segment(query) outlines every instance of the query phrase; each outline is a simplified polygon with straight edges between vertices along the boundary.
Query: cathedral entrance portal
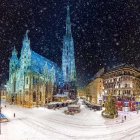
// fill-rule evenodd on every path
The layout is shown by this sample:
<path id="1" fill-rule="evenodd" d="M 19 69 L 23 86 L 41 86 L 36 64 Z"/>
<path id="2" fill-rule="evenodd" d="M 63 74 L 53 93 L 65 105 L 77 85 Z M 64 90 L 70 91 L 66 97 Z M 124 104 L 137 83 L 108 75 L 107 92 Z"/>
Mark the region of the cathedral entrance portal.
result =
<path id="1" fill-rule="evenodd" d="M 15 104 L 17 100 L 17 94 L 12 94 L 11 96 L 11 100 L 12 104 Z"/>
<path id="2" fill-rule="evenodd" d="M 36 92 L 33 92 L 33 102 L 36 102 Z"/>

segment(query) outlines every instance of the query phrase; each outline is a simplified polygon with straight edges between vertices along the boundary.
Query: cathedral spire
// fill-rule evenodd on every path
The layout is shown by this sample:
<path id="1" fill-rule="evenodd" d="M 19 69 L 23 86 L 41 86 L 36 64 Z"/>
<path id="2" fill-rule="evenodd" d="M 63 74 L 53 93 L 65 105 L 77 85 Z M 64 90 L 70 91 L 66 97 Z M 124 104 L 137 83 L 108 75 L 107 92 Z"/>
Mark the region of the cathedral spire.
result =
<path id="1" fill-rule="evenodd" d="M 75 64 L 74 47 L 74 44 L 72 34 L 71 28 L 70 13 L 70 9 L 69 5 L 67 5 L 67 9 L 66 24 L 66 33 L 63 40 L 63 46 L 62 61 L 62 66 L 64 81 L 66 83 L 75 82 L 76 80 L 76 76 L 75 78 L 76 73 Z"/>
<path id="2" fill-rule="evenodd" d="M 14 48 L 12 52 L 12 54 L 13 56 L 18 54 L 17 53 L 15 46 L 14 47 Z"/>
<path id="3" fill-rule="evenodd" d="M 26 30 L 25 37 L 24 35 L 24 40 L 29 40 L 28 36 L 29 30 Z"/>
<path id="4" fill-rule="evenodd" d="M 30 49 L 30 40 L 28 36 L 29 30 L 26 30 L 26 32 L 24 36 L 23 43 L 22 51 L 23 49 L 24 51 L 26 47 L 26 50 L 29 49 Z"/>
<path id="5" fill-rule="evenodd" d="M 70 14 L 70 8 L 68 3 L 67 7 L 67 11 L 66 24 L 66 35 L 69 36 L 70 35 L 71 36 L 72 35 L 71 31 L 71 27 Z"/>
<path id="6" fill-rule="evenodd" d="M 19 65 L 19 60 L 17 56 L 17 51 L 14 45 L 14 48 L 12 52 L 12 55 L 10 59 L 10 68 L 9 66 L 10 70 L 10 74 L 15 71 L 18 67 L 19 66 L 18 63 Z"/>

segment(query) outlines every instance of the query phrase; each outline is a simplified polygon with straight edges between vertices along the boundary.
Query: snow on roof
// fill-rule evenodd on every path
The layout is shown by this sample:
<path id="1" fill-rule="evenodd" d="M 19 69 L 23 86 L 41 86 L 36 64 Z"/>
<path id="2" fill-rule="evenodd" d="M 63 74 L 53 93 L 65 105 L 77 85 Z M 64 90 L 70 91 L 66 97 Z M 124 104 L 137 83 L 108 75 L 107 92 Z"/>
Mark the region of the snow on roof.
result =
<path id="1" fill-rule="evenodd" d="M 58 104 L 62 104 L 62 102 L 51 102 L 47 104 L 49 105 L 53 105 Z"/>
<path id="2" fill-rule="evenodd" d="M 55 70 L 56 78 L 57 81 L 55 82 L 62 82 L 62 71 L 58 66 L 57 64 L 46 58 L 33 51 L 31 51 L 31 65 L 30 70 L 34 72 L 42 74 L 44 73 L 44 69 L 47 68 L 49 72 L 50 71 L 53 69 Z"/>
<path id="3" fill-rule="evenodd" d="M 54 97 L 68 97 L 68 95 L 66 94 L 58 94 L 54 95 Z"/>
<path id="4" fill-rule="evenodd" d="M 81 106 L 79 105 L 74 104 L 72 105 L 68 105 L 68 107 L 69 107 L 72 108 L 70 107 L 75 108 L 79 108 Z"/>
<path id="5" fill-rule="evenodd" d="M 36 69 L 34 70 L 36 70 L 40 73 L 41 72 L 43 72 L 44 66 L 47 64 L 48 69 L 51 69 L 52 67 L 57 68 L 57 64 L 40 55 L 33 51 L 32 52 L 31 57 L 32 67 Z"/>

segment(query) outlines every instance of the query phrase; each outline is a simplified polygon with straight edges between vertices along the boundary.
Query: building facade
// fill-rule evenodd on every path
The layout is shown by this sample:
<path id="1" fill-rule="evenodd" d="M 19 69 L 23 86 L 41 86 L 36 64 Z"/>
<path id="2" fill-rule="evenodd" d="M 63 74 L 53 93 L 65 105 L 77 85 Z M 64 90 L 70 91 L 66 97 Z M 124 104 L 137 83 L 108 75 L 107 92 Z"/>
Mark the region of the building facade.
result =
<path id="1" fill-rule="evenodd" d="M 103 79 L 98 77 L 98 78 L 95 79 L 90 82 L 85 88 L 85 93 L 86 99 L 90 102 L 94 104 L 100 104 L 101 106 L 102 102 L 102 95 L 104 87 L 103 86 Z"/>
<path id="2" fill-rule="evenodd" d="M 75 64 L 74 49 L 74 45 L 71 30 L 70 16 L 69 9 L 69 5 L 67 8 L 66 29 L 66 34 L 64 37 L 63 49 L 62 56 L 62 68 L 59 68 L 57 64 L 38 54 L 31 49 L 30 44 L 30 40 L 28 36 L 28 32 L 27 30 L 23 40 L 20 58 L 18 60 L 16 48 L 12 51 L 12 55 L 10 59 L 9 68 L 9 79 L 7 83 L 7 92 L 8 90 L 7 101 L 8 101 L 12 103 L 19 104 L 28 107 L 44 105 L 44 104 L 53 101 L 54 94 L 56 98 L 57 93 L 58 94 L 63 94 L 67 93 L 67 98 L 76 98 L 76 73 Z"/>
<path id="3" fill-rule="evenodd" d="M 128 66 L 123 66 L 125 67 L 121 67 L 113 69 L 105 73 L 102 77 L 103 77 L 104 89 L 105 94 L 107 94 L 111 93 L 116 96 L 120 95 L 120 96 L 124 95 L 131 96 L 136 96 L 140 95 L 140 71 L 138 69 Z"/>
<path id="4" fill-rule="evenodd" d="M 136 68 L 129 66 L 121 66 L 112 69 L 103 74 L 102 79 L 103 77 L 104 91 L 104 99 L 103 99 L 105 102 L 108 95 L 108 94 L 112 94 L 116 99 L 118 102 L 118 104 L 123 104 L 123 106 L 130 106 L 128 105 L 140 102 L 140 71 Z M 126 102 L 126 105 L 125 104 Z"/>
<path id="5" fill-rule="evenodd" d="M 130 111 L 131 110 L 136 110 L 137 106 L 140 106 L 140 70 L 131 66 L 123 65 L 124 66 L 119 66 L 106 71 L 105 71 L 102 69 L 96 74 L 94 79 L 86 86 L 82 92 L 84 92 L 84 95 L 89 102 L 94 103 L 100 104 L 104 105 L 104 103 L 107 99 L 109 94 L 111 94 L 115 97 L 116 101 L 116 105 L 121 108 L 122 111 L 123 107 L 128 107 Z M 97 78 L 96 76 L 97 74 Z"/>
<path id="6" fill-rule="evenodd" d="M 83 98 L 87 97 L 85 95 L 85 88 L 79 88 L 77 91 L 78 97 Z"/>

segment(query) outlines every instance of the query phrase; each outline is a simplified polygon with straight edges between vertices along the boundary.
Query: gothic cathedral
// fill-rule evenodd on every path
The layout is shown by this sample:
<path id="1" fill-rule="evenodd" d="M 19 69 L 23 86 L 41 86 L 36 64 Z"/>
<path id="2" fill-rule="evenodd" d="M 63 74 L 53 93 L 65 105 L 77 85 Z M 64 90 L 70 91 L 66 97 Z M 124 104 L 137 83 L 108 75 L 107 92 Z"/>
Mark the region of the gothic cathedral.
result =
<path id="1" fill-rule="evenodd" d="M 62 68 L 59 68 L 57 64 L 38 54 L 31 49 L 30 44 L 30 40 L 28 36 L 28 30 L 27 30 L 23 40 L 20 58 L 18 60 L 17 52 L 15 48 L 13 49 L 11 59 L 10 57 L 9 70 L 9 79 L 7 83 L 7 89 L 8 93 L 7 97 L 7 101 L 27 107 L 39 106 L 43 105 L 52 101 L 54 101 L 54 96 L 55 98 L 63 96 L 67 97 L 67 99 L 75 99 L 76 97 L 77 92 L 76 87 L 76 71 L 75 64 L 74 45 L 71 28 L 70 15 L 70 10 L 68 5 L 67 7 L 66 28 L 66 33 L 63 40 L 62 64 Z"/>

